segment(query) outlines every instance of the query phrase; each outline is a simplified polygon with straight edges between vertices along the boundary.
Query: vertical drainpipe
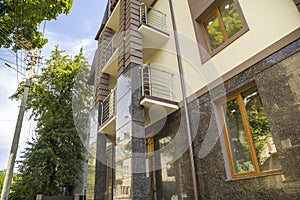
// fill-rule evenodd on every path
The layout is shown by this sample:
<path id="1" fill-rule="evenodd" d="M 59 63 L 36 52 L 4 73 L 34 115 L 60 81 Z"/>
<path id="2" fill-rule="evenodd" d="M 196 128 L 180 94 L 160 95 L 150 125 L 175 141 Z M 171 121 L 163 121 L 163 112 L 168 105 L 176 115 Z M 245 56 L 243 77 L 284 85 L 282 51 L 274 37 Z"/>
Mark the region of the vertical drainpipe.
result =
<path id="1" fill-rule="evenodd" d="M 179 45 L 177 29 L 175 19 L 173 5 L 172 0 L 169 0 L 169 4 L 171 13 L 171 16 L 173 27 L 174 36 L 176 49 L 177 59 L 179 71 L 181 86 L 182 89 L 183 103 L 185 115 L 186 118 L 187 132 L 189 147 L 189 153 L 191 164 L 192 178 L 193 182 L 194 196 L 194 200 L 198 200 L 198 193 L 195 166 L 194 158 L 194 154 L 192 146 L 192 135 L 191 131 L 190 122 L 187 105 L 187 101 L 186 90 L 183 73 L 183 69 L 182 65 L 181 54 Z"/>

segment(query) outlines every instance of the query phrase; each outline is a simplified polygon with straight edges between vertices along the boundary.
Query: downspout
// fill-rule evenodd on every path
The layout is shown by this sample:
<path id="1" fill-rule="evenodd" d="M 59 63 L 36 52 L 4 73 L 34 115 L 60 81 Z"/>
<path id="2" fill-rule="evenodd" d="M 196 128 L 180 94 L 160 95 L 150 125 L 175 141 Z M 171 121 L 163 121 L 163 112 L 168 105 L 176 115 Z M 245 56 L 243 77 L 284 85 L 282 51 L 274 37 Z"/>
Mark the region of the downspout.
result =
<path id="1" fill-rule="evenodd" d="M 174 36 L 176 49 L 177 59 L 181 85 L 182 90 L 183 102 L 184 109 L 186 120 L 187 132 L 189 147 L 189 153 L 191 164 L 192 177 L 194 193 L 194 200 L 198 200 L 198 194 L 195 165 L 193 148 L 192 147 L 192 135 L 191 131 L 190 122 L 187 105 L 187 102 L 186 89 L 184 81 L 183 69 L 182 65 L 181 54 L 179 45 L 177 29 L 176 25 L 174 12 L 172 0 L 169 0 L 170 12 L 171 10 L 171 16 L 173 27 Z"/>

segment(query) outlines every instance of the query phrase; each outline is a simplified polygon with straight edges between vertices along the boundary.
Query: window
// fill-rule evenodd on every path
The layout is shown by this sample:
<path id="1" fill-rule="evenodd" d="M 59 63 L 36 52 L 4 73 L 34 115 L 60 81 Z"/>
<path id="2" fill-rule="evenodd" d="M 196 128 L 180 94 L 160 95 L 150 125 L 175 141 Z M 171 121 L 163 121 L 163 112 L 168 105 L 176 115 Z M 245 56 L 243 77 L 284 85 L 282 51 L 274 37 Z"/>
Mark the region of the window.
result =
<path id="1" fill-rule="evenodd" d="M 152 155 L 154 151 L 154 138 L 147 138 L 146 141 L 147 149 L 147 153 L 150 155 Z"/>
<path id="2" fill-rule="evenodd" d="M 248 30 L 247 24 L 244 19 L 240 8 L 238 4 L 237 0 L 226 0 L 221 2 L 211 13 L 202 18 L 201 23 L 202 31 L 201 36 L 203 36 L 204 44 L 206 48 L 208 54 L 212 56 L 218 52 L 238 37 Z"/>
<path id="3" fill-rule="evenodd" d="M 124 176 L 128 176 L 129 174 L 129 166 L 123 166 L 123 174 Z"/>
<path id="4" fill-rule="evenodd" d="M 263 174 L 274 172 L 279 172 L 281 167 L 276 149 L 269 126 L 259 94 L 259 93 L 256 87 L 251 87 L 231 97 L 220 105 L 220 109 L 224 123 L 225 139 L 229 157 L 231 171 L 233 178 L 244 176 L 247 176 Z"/>

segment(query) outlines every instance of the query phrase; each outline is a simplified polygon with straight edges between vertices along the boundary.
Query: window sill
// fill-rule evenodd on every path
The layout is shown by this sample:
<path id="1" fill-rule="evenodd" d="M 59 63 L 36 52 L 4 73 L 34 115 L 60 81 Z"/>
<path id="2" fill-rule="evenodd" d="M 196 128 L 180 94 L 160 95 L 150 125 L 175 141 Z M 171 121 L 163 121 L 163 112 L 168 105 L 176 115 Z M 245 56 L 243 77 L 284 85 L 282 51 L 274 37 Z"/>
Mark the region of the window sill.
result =
<path id="1" fill-rule="evenodd" d="M 244 180 L 250 179 L 261 178 L 269 176 L 273 176 L 280 175 L 284 174 L 286 172 L 280 171 L 278 172 L 276 172 L 272 173 L 272 172 L 265 174 L 260 174 L 244 177 L 240 177 L 229 179 L 225 179 L 225 182 L 229 182 L 233 181 Z"/>

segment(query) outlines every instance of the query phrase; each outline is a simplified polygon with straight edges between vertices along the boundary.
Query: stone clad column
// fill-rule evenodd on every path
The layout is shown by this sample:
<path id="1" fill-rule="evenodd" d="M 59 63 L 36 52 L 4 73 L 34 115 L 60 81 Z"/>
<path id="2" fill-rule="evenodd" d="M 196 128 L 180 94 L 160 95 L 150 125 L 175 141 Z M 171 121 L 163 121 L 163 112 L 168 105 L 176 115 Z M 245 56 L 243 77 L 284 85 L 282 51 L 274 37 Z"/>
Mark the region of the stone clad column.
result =
<path id="1" fill-rule="evenodd" d="M 106 165 L 103 161 L 107 160 L 106 159 L 106 136 L 103 134 L 99 134 L 98 132 L 97 141 L 96 159 L 95 174 L 95 180 L 94 195 L 94 199 L 97 200 L 105 200 L 106 190 Z"/>
<path id="2" fill-rule="evenodd" d="M 116 128 L 116 185 L 116 191 L 115 198 L 123 196 L 132 199 L 147 199 L 148 195 L 148 186 L 146 174 L 146 147 L 144 121 L 144 108 L 139 104 L 141 97 L 141 71 L 140 67 L 143 63 L 142 56 L 142 35 L 138 32 L 139 20 L 140 0 L 120 0 L 120 24 L 119 32 L 120 36 L 119 45 L 118 69 L 119 75 L 117 82 L 117 105 Z"/>

